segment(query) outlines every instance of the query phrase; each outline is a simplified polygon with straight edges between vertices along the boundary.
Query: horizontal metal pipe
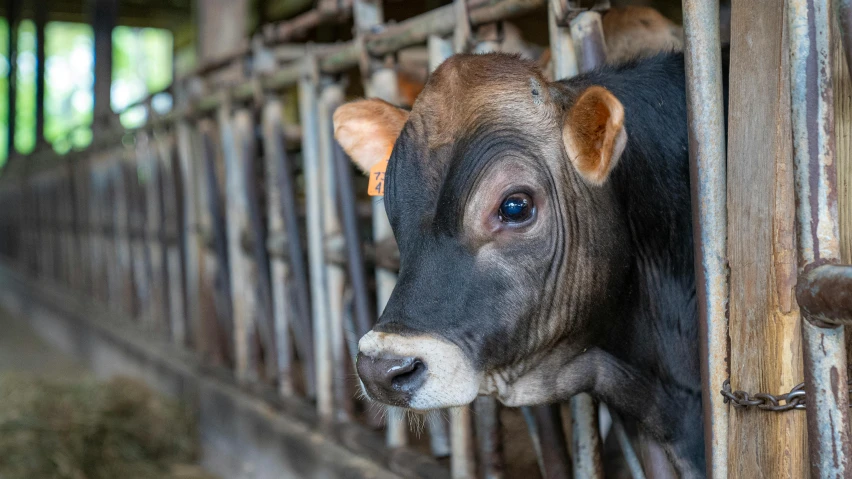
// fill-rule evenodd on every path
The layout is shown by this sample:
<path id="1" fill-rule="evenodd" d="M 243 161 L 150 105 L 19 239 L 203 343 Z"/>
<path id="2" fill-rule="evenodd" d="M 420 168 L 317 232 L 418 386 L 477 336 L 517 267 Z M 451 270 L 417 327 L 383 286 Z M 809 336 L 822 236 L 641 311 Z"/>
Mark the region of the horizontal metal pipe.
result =
<path id="1" fill-rule="evenodd" d="M 803 313 L 807 314 L 810 319 L 833 325 L 847 325 L 852 324 L 852 266 L 846 266 L 826 264 L 812 269 L 800 275 L 797 285 L 797 301 Z"/>

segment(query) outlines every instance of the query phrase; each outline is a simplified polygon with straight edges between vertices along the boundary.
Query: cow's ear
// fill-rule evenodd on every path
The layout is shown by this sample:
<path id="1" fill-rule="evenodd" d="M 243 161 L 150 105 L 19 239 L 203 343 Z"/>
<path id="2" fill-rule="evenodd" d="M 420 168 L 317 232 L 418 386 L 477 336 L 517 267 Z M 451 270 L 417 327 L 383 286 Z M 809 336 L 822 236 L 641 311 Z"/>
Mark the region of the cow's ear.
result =
<path id="1" fill-rule="evenodd" d="M 334 132 L 335 137 L 343 149 L 359 167 L 363 171 L 368 173 L 375 164 L 389 158 L 396 140 L 409 116 L 408 112 L 381 100 L 374 99 L 356 101 L 345 104 L 337 108 L 333 116 Z"/>
<path id="2" fill-rule="evenodd" d="M 590 183 L 600 185 L 605 182 L 625 148 L 627 136 L 624 126 L 624 109 L 619 100 L 608 90 L 599 86 L 591 86 L 582 93 L 567 113 L 563 129 L 563 139 L 568 155 L 578 172 Z"/>

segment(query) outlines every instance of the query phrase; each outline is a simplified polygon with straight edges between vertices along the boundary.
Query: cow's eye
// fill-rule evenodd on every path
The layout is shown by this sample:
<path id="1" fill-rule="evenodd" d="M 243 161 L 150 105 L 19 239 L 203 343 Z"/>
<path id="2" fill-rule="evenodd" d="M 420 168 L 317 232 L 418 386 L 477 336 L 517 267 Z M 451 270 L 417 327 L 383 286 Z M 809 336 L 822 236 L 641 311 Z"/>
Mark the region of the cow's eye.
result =
<path id="1" fill-rule="evenodd" d="M 504 199 L 499 209 L 499 216 L 501 221 L 508 223 L 520 223 L 529 219 L 533 211 L 533 206 L 531 198 L 527 195 L 522 193 L 515 193 Z"/>

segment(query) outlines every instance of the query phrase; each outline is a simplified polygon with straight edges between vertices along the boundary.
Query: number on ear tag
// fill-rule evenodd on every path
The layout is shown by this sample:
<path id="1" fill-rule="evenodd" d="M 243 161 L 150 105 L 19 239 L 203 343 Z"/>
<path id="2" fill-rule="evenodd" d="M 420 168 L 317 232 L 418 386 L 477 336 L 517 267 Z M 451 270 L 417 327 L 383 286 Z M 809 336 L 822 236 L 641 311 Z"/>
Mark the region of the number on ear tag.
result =
<path id="1" fill-rule="evenodd" d="M 388 163 L 387 159 L 376 164 L 371 168 L 370 172 L 368 190 L 368 194 L 371 196 L 383 196 L 385 187 L 385 174 Z"/>

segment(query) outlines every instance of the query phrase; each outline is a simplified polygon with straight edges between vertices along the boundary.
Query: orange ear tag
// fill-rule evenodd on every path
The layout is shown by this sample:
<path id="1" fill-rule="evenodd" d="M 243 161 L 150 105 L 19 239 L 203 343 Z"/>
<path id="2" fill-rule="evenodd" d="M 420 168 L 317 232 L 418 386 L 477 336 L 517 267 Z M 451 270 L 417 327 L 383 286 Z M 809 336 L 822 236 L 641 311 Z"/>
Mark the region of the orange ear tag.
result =
<path id="1" fill-rule="evenodd" d="M 376 164 L 371 168 L 370 172 L 368 188 L 368 194 L 371 196 L 383 196 L 385 187 L 385 173 L 389 160 L 384 160 Z"/>

